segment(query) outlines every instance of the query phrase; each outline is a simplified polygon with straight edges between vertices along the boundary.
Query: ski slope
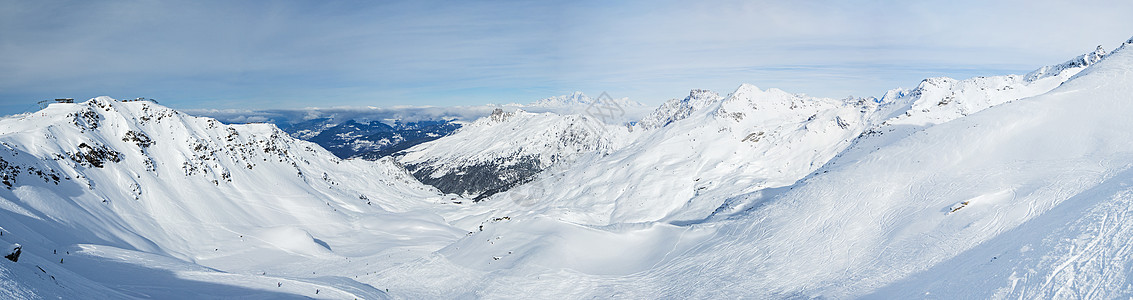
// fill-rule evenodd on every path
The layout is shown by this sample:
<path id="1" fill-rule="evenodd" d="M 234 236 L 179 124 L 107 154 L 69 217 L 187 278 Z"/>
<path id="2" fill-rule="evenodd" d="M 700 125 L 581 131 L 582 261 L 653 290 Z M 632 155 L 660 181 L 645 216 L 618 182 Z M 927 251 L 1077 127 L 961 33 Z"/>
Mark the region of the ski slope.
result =
<path id="1" fill-rule="evenodd" d="M 634 126 L 613 125 L 588 115 L 499 111 L 448 136 L 410 149 L 395 159 L 343 160 L 312 143 L 296 139 L 270 124 L 229 125 L 142 101 L 124 102 L 102 97 L 75 104 L 54 104 L 41 111 L 0 120 L 0 247 L 19 243 L 24 249 L 18 263 L 0 259 L 0 298 L 324 299 L 437 298 L 1115 298 L 1133 295 L 1129 260 L 1133 187 L 1133 53 L 1129 41 L 1111 53 L 1100 50 L 1028 74 L 965 79 L 929 78 L 912 90 L 893 90 L 881 98 L 829 99 L 743 85 L 724 97 L 704 90 L 667 102 Z M 410 176 L 415 164 L 431 166 L 425 175 L 466 174 L 470 165 L 504 169 L 529 163 L 537 168 L 514 187 L 474 202 L 477 193 L 445 193 Z M 539 102 L 550 106 L 584 102 L 578 94 Z"/>

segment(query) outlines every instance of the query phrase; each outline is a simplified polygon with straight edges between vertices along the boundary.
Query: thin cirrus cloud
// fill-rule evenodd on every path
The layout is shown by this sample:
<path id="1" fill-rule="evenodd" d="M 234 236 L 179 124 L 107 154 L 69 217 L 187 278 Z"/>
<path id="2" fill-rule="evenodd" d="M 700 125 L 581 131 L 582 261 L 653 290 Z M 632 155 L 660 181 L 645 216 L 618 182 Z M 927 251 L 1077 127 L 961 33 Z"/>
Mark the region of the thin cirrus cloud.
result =
<path id="1" fill-rule="evenodd" d="M 212 109 L 276 109 L 321 106 L 467 105 L 526 102 L 579 90 L 592 94 L 606 92 L 653 105 L 686 94 L 688 89 L 705 88 L 727 93 L 743 82 L 825 97 L 876 96 L 891 88 L 913 86 L 922 78 L 939 76 L 964 77 L 1026 72 L 1042 65 L 1058 63 L 1103 44 L 1110 48 L 1133 35 L 1133 19 L 1121 15 L 1133 9 L 1129 1 L 970 1 L 741 1 L 528 2 L 406 1 L 401 2 L 307 1 L 234 2 L 230 1 L 12 1 L 0 3 L 0 105 L 3 114 L 19 112 L 38 100 L 60 97 L 86 98 L 103 95 L 120 98 L 151 97 L 177 108 Z"/>

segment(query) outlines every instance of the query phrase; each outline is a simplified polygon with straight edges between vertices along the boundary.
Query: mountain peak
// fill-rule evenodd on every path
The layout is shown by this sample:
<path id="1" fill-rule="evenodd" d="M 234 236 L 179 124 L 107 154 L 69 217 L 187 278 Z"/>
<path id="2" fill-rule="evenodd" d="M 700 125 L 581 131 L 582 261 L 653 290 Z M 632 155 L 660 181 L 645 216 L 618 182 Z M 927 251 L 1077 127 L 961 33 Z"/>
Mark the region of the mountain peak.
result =
<path id="1" fill-rule="evenodd" d="M 719 94 L 713 91 L 704 89 L 692 89 L 690 93 L 686 100 L 693 99 L 703 99 L 718 98 Z"/>
<path id="2" fill-rule="evenodd" d="M 647 129 L 663 127 L 673 122 L 686 118 L 694 112 L 702 109 L 716 103 L 722 99 L 719 94 L 711 90 L 699 89 L 694 89 L 690 91 L 689 96 L 683 99 L 670 99 L 641 120 L 639 123 L 641 127 Z"/>
<path id="3" fill-rule="evenodd" d="M 497 109 L 490 115 L 463 127 L 439 142 L 424 143 L 400 152 L 397 159 L 421 182 L 432 185 L 446 193 L 459 194 L 477 201 L 528 181 L 539 172 L 563 162 L 570 162 L 589 153 L 609 153 L 619 146 L 620 137 L 629 132 L 619 126 L 609 125 L 596 118 L 585 115 L 526 112 L 518 109 L 513 111 Z"/>
<path id="4" fill-rule="evenodd" d="M 733 95 L 743 94 L 750 93 L 757 93 L 762 92 L 762 90 L 756 86 L 752 84 L 746 83 L 742 83 L 733 93 Z"/>
<path id="5" fill-rule="evenodd" d="M 1102 60 L 1108 53 L 1100 44 L 1095 50 L 1089 53 L 1083 54 L 1070 60 L 1057 65 L 1045 66 L 1023 76 L 1025 81 L 1035 81 L 1044 78 L 1054 76 L 1061 76 L 1067 69 L 1080 69 L 1094 64 Z"/>
<path id="6" fill-rule="evenodd" d="M 570 94 L 542 99 L 531 103 L 526 106 L 535 107 L 552 107 L 556 108 L 567 107 L 583 107 L 597 104 L 608 105 L 617 105 L 623 107 L 642 107 L 646 105 L 626 98 L 614 98 L 604 92 L 598 97 L 592 98 L 580 91 L 576 91 Z"/>
<path id="7" fill-rule="evenodd" d="M 1115 53 L 1122 50 L 1128 45 L 1129 45 L 1133 44 L 1133 37 L 1131 37 L 1131 38 L 1120 45 L 1114 50 L 1110 54 Z"/>
<path id="8" fill-rule="evenodd" d="M 549 107 L 565 106 L 584 105 L 588 105 L 592 103 L 592 99 L 580 91 L 576 91 L 569 94 L 541 99 L 530 104 L 530 106 Z"/>
<path id="9" fill-rule="evenodd" d="M 118 102 L 118 100 L 108 96 L 99 96 L 88 100 L 87 102 L 93 101 L 98 102 Z"/>

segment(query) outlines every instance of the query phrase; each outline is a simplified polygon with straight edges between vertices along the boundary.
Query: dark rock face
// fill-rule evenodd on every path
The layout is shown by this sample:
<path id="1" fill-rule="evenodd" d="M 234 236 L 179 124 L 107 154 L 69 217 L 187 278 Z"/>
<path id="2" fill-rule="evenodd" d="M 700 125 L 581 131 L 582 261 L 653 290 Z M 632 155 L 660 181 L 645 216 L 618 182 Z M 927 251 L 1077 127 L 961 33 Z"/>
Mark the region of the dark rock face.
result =
<path id="1" fill-rule="evenodd" d="M 140 148 L 144 149 L 149 147 L 153 145 L 154 141 L 151 139 L 143 132 L 130 130 L 125 135 L 122 140 L 125 142 L 132 142 Z"/>
<path id="2" fill-rule="evenodd" d="M 102 116 L 89 107 L 79 112 L 68 114 L 68 117 L 72 119 L 71 123 L 82 131 L 84 132 L 88 130 L 94 130 L 98 128 L 101 120 L 102 120 Z"/>
<path id="3" fill-rule="evenodd" d="M 97 144 L 94 146 L 89 145 L 86 143 L 81 143 L 78 147 L 79 149 L 73 153 L 69 153 L 72 160 L 83 166 L 100 168 L 104 167 L 105 162 L 120 162 L 122 155 L 121 153 L 103 145 Z"/>
<path id="4" fill-rule="evenodd" d="M 58 185 L 62 176 L 53 170 L 38 168 L 34 166 L 24 166 L 11 163 L 0 157 L 0 184 L 2 184 L 9 189 L 13 188 L 16 184 L 17 179 L 23 174 L 40 177 L 46 183 L 53 183 Z"/>
<path id="5" fill-rule="evenodd" d="M 414 164 L 405 166 L 413 176 L 423 183 L 436 187 L 443 192 L 471 196 L 474 201 L 480 201 L 494 194 L 505 191 L 515 186 L 532 180 L 534 176 L 543 170 L 536 156 L 526 156 L 515 158 L 509 158 L 508 161 L 515 161 L 515 163 L 506 163 L 502 160 L 482 162 L 478 164 L 463 166 L 437 177 L 432 176 L 439 168 L 431 163 Z"/>

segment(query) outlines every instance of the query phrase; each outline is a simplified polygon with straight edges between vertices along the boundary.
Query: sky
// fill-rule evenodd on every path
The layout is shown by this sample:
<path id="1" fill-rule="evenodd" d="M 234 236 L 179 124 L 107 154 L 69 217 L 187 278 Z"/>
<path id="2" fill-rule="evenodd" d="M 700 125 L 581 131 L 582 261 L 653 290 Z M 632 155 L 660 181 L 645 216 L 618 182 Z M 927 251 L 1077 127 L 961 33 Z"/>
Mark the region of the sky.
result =
<path id="1" fill-rule="evenodd" d="M 120 99 L 153 98 L 170 107 L 186 109 L 269 109 L 416 105 L 445 106 L 527 102 L 577 91 L 628 98 L 651 105 L 686 96 L 691 89 L 710 89 L 727 95 L 742 83 L 823 97 L 879 96 L 891 88 L 914 87 L 923 78 L 945 76 L 956 78 L 1026 73 L 1041 66 L 1059 63 L 1103 45 L 1108 51 L 1133 36 L 1133 1 L 561 1 L 37 1 L 0 0 L 0 115 L 36 110 L 35 101 L 58 98 L 86 99 L 104 95 Z"/>

